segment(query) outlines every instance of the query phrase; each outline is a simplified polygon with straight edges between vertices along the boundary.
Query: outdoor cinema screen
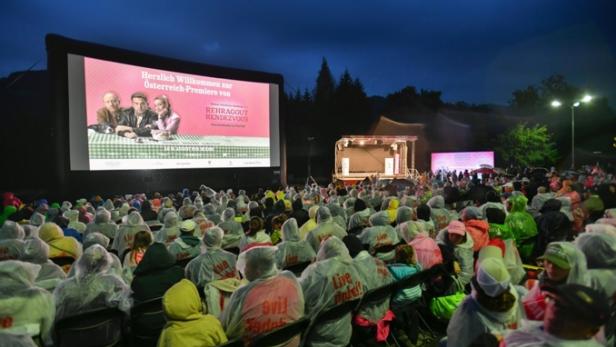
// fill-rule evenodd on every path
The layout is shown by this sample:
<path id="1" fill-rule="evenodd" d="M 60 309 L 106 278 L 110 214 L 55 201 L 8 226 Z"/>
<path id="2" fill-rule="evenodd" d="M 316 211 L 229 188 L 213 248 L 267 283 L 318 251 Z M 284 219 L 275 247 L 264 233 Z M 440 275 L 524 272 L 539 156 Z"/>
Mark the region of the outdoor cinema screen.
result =
<path id="1" fill-rule="evenodd" d="M 67 53 L 70 156 L 70 169 L 76 171 L 210 168 L 271 167 L 280 166 L 279 132 L 279 84 L 273 83 L 221 78 L 134 65 L 70 53 Z"/>
<path id="2" fill-rule="evenodd" d="M 433 152 L 431 155 L 431 172 L 437 172 L 438 170 L 457 171 L 472 170 L 477 169 L 484 165 L 494 166 L 494 151 L 483 151 L 481 152 Z"/>

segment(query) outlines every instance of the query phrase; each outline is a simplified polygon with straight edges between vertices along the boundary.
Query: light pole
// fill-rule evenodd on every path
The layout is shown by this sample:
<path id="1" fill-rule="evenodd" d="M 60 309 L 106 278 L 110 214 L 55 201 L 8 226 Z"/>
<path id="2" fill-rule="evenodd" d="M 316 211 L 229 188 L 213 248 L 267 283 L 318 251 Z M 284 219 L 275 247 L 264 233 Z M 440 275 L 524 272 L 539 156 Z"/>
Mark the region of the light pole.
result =
<path id="1" fill-rule="evenodd" d="M 571 169 L 574 170 L 575 168 L 575 112 L 575 108 L 579 107 L 583 103 L 588 103 L 592 100 L 592 96 L 586 95 L 581 99 L 572 103 L 570 107 L 571 113 Z M 562 106 L 562 103 L 558 100 L 553 100 L 550 105 L 555 108 Z"/>

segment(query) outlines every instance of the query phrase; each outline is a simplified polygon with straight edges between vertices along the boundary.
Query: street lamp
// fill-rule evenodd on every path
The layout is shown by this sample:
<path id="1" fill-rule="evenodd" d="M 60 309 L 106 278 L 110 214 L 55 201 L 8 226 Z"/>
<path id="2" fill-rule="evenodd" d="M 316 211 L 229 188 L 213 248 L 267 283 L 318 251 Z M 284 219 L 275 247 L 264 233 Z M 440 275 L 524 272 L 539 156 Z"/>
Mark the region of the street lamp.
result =
<path id="1" fill-rule="evenodd" d="M 575 117 L 575 108 L 579 107 L 583 103 L 588 103 L 592 100 L 592 96 L 586 95 L 581 99 L 572 103 L 570 107 L 571 111 L 571 170 L 575 169 L 574 139 Z M 563 104 L 558 100 L 554 100 L 550 103 L 552 107 L 557 108 Z"/>

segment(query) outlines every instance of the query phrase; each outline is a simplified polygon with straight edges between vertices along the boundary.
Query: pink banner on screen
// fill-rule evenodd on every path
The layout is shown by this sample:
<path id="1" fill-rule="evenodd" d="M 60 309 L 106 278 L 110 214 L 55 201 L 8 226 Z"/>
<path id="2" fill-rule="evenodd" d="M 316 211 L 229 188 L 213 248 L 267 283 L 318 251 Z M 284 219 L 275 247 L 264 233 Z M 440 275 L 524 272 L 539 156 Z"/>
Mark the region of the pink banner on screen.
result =
<path id="1" fill-rule="evenodd" d="M 115 91 L 120 98 L 122 108 L 131 108 L 130 94 L 138 91 L 147 94 L 150 108 L 154 107 L 153 101 L 155 96 L 164 95 L 168 97 L 172 110 L 181 117 L 178 134 L 216 136 L 269 137 L 269 85 L 265 83 L 248 82 L 216 78 L 135 66 L 84 57 L 84 67 L 87 121 L 88 125 L 96 123 L 96 111 L 103 106 L 103 94 L 108 91 Z"/>
<path id="2" fill-rule="evenodd" d="M 454 152 L 432 153 L 431 156 L 431 169 L 433 173 L 440 169 L 443 169 L 451 171 L 455 170 L 459 171 L 479 169 L 481 165 L 487 165 L 494 166 L 494 151 L 486 151 L 484 152 Z"/>

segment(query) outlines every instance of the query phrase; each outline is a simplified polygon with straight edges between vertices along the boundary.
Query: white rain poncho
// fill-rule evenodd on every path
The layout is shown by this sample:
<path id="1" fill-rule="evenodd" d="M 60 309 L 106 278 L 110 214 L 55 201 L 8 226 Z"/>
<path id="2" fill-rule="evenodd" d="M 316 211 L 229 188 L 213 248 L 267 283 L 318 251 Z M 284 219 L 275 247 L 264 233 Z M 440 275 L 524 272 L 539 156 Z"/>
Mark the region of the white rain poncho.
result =
<path id="1" fill-rule="evenodd" d="M 549 333 L 544 329 L 543 322 L 529 322 L 516 330 L 512 330 L 504 337 L 504 342 L 507 347 L 573 347 L 600 347 L 604 345 L 591 338 L 587 340 L 569 340 L 561 339 Z"/>
<path id="2" fill-rule="evenodd" d="M 25 235 L 25 239 L 32 238 L 39 238 L 38 227 L 33 225 L 27 224 L 23 224 L 22 227 L 24 231 Z"/>
<path id="3" fill-rule="evenodd" d="M 585 226 L 585 231 L 588 233 L 600 233 L 610 235 L 616 237 L 616 226 L 614 226 L 610 224 L 598 224 L 594 223 L 596 224 L 589 224 Z"/>
<path id="4" fill-rule="evenodd" d="M 588 272 L 591 282 L 592 287 L 605 293 L 611 299 L 616 291 L 616 237 L 607 234 L 595 233 L 582 233 L 575 241 L 575 246 L 585 254 L 587 262 Z"/>
<path id="5" fill-rule="evenodd" d="M 551 192 L 547 192 L 549 193 L 539 193 L 534 196 L 531 201 L 530 208 L 528 208 L 529 212 L 535 216 L 537 216 L 540 212 L 545 202 L 555 197 L 555 194 Z M 485 212 L 484 215 L 485 217 Z"/>
<path id="6" fill-rule="evenodd" d="M 168 197 L 166 197 L 162 199 L 162 205 L 158 213 L 157 219 L 160 223 L 164 223 L 164 219 L 167 213 L 172 211 L 176 213 L 176 210 L 173 204 L 173 200 L 172 200 Z"/>
<path id="7" fill-rule="evenodd" d="M 110 241 L 107 237 L 102 234 L 97 232 L 94 232 L 87 235 L 84 239 L 83 246 L 84 250 L 94 245 L 99 245 L 106 249 L 108 246 Z M 125 278 L 123 269 L 122 264 L 118 256 L 112 253 L 108 253 L 111 258 L 112 262 L 107 272 L 108 274 L 115 275 L 124 280 Z M 75 275 L 76 269 L 75 267 L 71 267 L 71 269 L 66 277 L 72 277 Z"/>
<path id="8" fill-rule="evenodd" d="M 22 334 L 13 334 L 5 332 L 2 330 L 0 330 L 0 341 L 2 341 L 2 347 L 37 347 L 33 340 L 30 336 Z"/>
<path id="9" fill-rule="evenodd" d="M 211 221 L 215 224 L 219 224 L 221 221 L 220 216 L 216 209 L 216 206 L 211 203 L 209 203 L 204 206 L 204 213 L 207 219 Z"/>
<path id="10" fill-rule="evenodd" d="M 300 280 L 306 303 L 307 315 L 312 319 L 322 312 L 344 302 L 359 298 L 363 295 L 363 286 L 361 278 L 356 269 L 345 245 L 338 237 L 330 237 L 324 242 L 317 255 L 317 261 L 306 268 L 302 274 Z M 350 313 L 338 321 L 315 327 L 307 345 L 316 347 L 337 346 L 345 346 L 350 342 L 352 330 Z"/>
<path id="11" fill-rule="evenodd" d="M 421 233 L 426 235 L 430 235 L 435 234 L 434 225 L 431 221 L 427 222 L 423 220 L 419 220 L 415 221 L 411 220 L 397 225 L 395 229 L 399 239 L 403 240 L 407 243 L 411 242 L 415 237 Z"/>
<path id="12" fill-rule="evenodd" d="M 9 328 L 3 325 L 0 329 L 7 333 L 34 336 L 40 335 L 45 344 L 51 345 L 51 331 L 54 320 L 55 309 L 52 295 L 44 289 L 35 286 L 35 280 L 40 270 L 40 265 L 13 260 L 1 261 L 0 264 L 0 316 L 4 322 L 9 321 L 13 324 Z"/>
<path id="13" fill-rule="evenodd" d="M 399 243 L 398 235 L 393 227 L 389 223 L 389 216 L 387 211 L 382 211 L 372 215 L 369 220 L 371 225 L 371 227 L 364 229 L 358 236 L 362 243 L 368 245 L 370 253 L 374 254 L 376 249 L 382 246 L 392 246 Z M 387 261 L 392 260 L 395 256 L 395 250 L 392 249 L 390 252 L 376 254 L 376 256 L 383 260 Z"/>
<path id="14" fill-rule="evenodd" d="M 519 299 L 525 292 L 522 287 L 510 285 L 510 277 L 501 259 L 490 258 L 483 261 L 479 268 L 477 278 L 479 285 L 488 296 L 494 297 L 507 291 L 511 294 L 515 301 L 508 310 L 501 312 L 489 309 L 480 304 L 478 298 L 477 288 L 473 287 L 472 293 L 466 296 L 457 308 L 449 322 L 447 329 L 447 346 L 456 347 L 469 347 L 473 341 L 482 334 L 487 333 L 502 337 L 508 330 L 517 328 L 524 315 Z"/>
<path id="15" fill-rule="evenodd" d="M 130 213 L 127 219 L 127 224 L 120 225 L 117 236 L 114 240 L 111 248 L 117 251 L 118 255 L 122 256 L 127 249 L 131 249 L 133 245 L 134 237 L 139 231 L 146 231 L 150 232 L 150 228 L 143 220 L 141 216 L 138 212 L 134 211 Z"/>
<path id="16" fill-rule="evenodd" d="M 185 277 L 195 283 L 198 287 L 202 287 L 206 284 L 211 281 L 237 277 L 236 266 L 236 256 L 232 253 L 222 250 L 221 248 L 223 233 L 222 229 L 215 227 L 207 229 L 203 237 L 203 243 L 205 247 L 205 252 L 201 254 L 187 264 L 185 271 Z"/>
<path id="17" fill-rule="evenodd" d="M 331 236 L 336 236 L 341 239 L 348 234 L 345 229 L 335 222 L 332 217 L 330 211 L 327 207 L 319 207 L 317 214 L 317 226 L 307 234 L 306 239 L 316 253 L 319 249 L 321 242 Z"/>
<path id="18" fill-rule="evenodd" d="M 12 221 L 5 221 L 0 230 L 0 260 L 7 260 L 11 259 L 16 260 L 21 258 L 23 252 L 24 246 L 23 240 L 25 235 L 23 228 L 19 224 Z"/>
<path id="19" fill-rule="evenodd" d="M 453 220 L 451 213 L 445 208 L 445 201 L 443 196 L 438 195 L 431 198 L 430 199 L 427 204 L 431 209 L 431 218 L 435 225 L 436 230 L 440 230 L 447 227 L 450 221 Z"/>
<path id="20" fill-rule="evenodd" d="M 29 222 L 31 225 L 36 226 L 40 226 L 45 223 L 45 215 L 35 211 L 31 216 Z"/>
<path id="21" fill-rule="evenodd" d="M 192 203 L 191 199 L 187 197 L 183 199 L 183 201 L 182 205 L 179 209 L 178 212 L 177 212 L 181 219 L 185 219 L 192 218 L 196 209 Z"/>
<path id="22" fill-rule="evenodd" d="M 41 266 L 41 268 L 35 280 L 36 285 L 44 289 L 51 291 L 63 280 L 67 277 L 62 268 L 48 259 L 49 247 L 45 242 L 37 238 L 33 238 L 25 241 L 23 254 L 20 260 L 31 263 L 37 264 Z"/>
<path id="23" fill-rule="evenodd" d="M 413 210 L 409 207 L 405 206 L 401 206 L 397 208 L 396 219 L 396 225 L 398 225 L 411 220 L 413 215 Z"/>
<path id="24" fill-rule="evenodd" d="M 67 218 L 68 220 L 68 228 L 73 229 L 77 231 L 81 234 L 85 232 L 87 227 L 84 223 L 79 221 L 79 211 L 75 210 L 69 210 L 63 213 L 63 217 Z"/>
<path id="25" fill-rule="evenodd" d="M 351 231 L 352 230 L 356 228 L 360 228 L 362 229 L 358 231 L 358 233 L 362 231 L 363 229 L 364 228 L 369 226 L 369 220 L 371 212 L 369 208 L 364 209 L 364 210 L 353 213 L 349 219 L 348 228 L 347 230 Z"/>
<path id="26" fill-rule="evenodd" d="M 164 220 L 163 226 L 160 230 L 155 233 L 155 242 L 159 242 L 168 245 L 174 241 L 180 235 L 180 231 L 179 224 L 180 223 L 178 214 L 174 211 L 170 211 L 165 215 Z"/>
<path id="27" fill-rule="evenodd" d="M 463 286 L 471 282 L 474 273 L 473 262 L 474 264 L 473 245 L 473 238 L 467 233 L 465 233 L 465 240 L 460 244 L 454 246 L 454 252 L 455 260 L 460 264 L 461 271 L 458 275 L 458 279 Z M 448 238 L 447 229 L 441 229 L 437 235 L 436 240 L 438 244 L 443 245 L 450 246 Z"/>
<path id="28" fill-rule="evenodd" d="M 250 283 L 239 288 L 233 293 L 223 312 L 221 321 L 229 339 L 241 337 L 248 341 L 253 337 L 267 332 L 299 319 L 304 315 L 304 297 L 298 281 L 292 273 L 288 271 L 278 272 L 275 263 L 275 247 L 256 247 L 240 254 L 238 261 L 238 268 Z M 299 338 L 297 337 L 284 344 L 284 346 L 299 346 Z"/>
<path id="29" fill-rule="evenodd" d="M 111 221 L 111 212 L 103 208 L 99 208 L 96 212 L 95 218 L 93 223 L 89 223 L 86 228 L 85 235 L 94 232 L 98 232 L 104 235 L 110 239 L 114 239 L 117 235 L 118 231 L 118 225 Z"/>
<path id="30" fill-rule="evenodd" d="M 283 223 L 282 228 L 282 242 L 277 245 L 276 260 L 277 266 L 281 269 L 300 263 L 311 261 L 313 261 L 316 256 L 316 254 L 307 241 L 300 239 L 296 218 L 290 218 Z"/>
<path id="31" fill-rule="evenodd" d="M 330 202 L 327 206 L 329 209 L 332 216 L 332 219 L 339 225 L 343 228 L 346 228 L 347 221 L 347 217 L 346 212 L 339 204 L 335 202 Z"/>
<path id="32" fill-rule="evenodd" d="M 480 212 L 483 219 L 487 219 L 486 210 L 489 208 L 495 208 L 507 213 L 506 208 L 503 203 L 493 202 L 486 202 L 479 207 Z"/>
<path id="33" fill-rule="evenodd" d="M 235 220 L 235 212 L 233 208 L 226 208 L 223 212 L 221 218 L 222 220 L 218 226 L 224 231 L 224 235 L 222 243 L 222 247 L 226 249 L 226 248 L 239 247 L 240 240 L 244 234 L 243 226 Z"/>
<path id="34" fill-rule="evenodd" d="M 113 261 L 109 253 L 101 245 L 94 245 L 84 251 L 83 255 L 74 263 L 75 271 L 75 276 L 67 279 L 59 284 L 54 291 L 54 297 L 56 305 L 56 320 L 86 311 L 107 307 L 116 307 L 123 311 L 128 312 L 130 305 L 130 288 L 117 276 L 108 273 Z"/>
<path id="35" fill-rule="evenodd" d="M 363 289 L 364 293 L 370 290 L 389 284 L 395 280 L 383 261 L 373 257 L 366 251 L 362 251 L 357 254 L 353 260 L 353 265 L 359 275 L 363 285 Z M 378 304 L 363 307 L 358 313 L 360 315 L 371 322 L 376 324 L 385 314 L 388 310 L 390 300 L 388 299 Z"/>

